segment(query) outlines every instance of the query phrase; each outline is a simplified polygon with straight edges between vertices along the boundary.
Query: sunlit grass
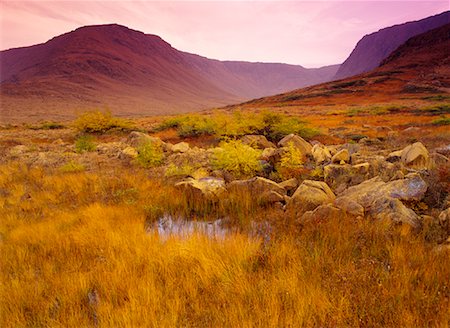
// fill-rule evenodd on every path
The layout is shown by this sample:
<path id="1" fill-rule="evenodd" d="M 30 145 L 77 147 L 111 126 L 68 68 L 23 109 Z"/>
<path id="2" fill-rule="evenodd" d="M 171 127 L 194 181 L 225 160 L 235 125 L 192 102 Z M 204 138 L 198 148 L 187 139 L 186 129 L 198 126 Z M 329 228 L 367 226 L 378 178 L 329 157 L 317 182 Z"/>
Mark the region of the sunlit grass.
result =
<path id="1" fill-rule="evenodd" d="M 449 319 L 449 278 L 448 253 L 433 251 L 433 245 L 425 242 L 422 235 L 412 235 L 387 223 L 345 218 L 315 223 L 299 228 L 291 217 L 273 217 L 274 232 L 267 239 L 251 238 L 245 233 L 231 233 L 223 239 L 209 238 L 200 234 L 185 238 L 160 239 L 157 234 L 146 230 L 149 206 L 166 211 L 190 213 L 192 204 L 173 188 L 148 178 L 143 171 L 122 171 L 112 176 L 105 173 L 64 173 L 32 169 L 16 164 L 0 166 L 1 306 L 0 327 L 83 327 L 97 325 L 103 327 L 318 327 L 342 326 L 359 327 L 446 327 Z M 255 209 L 250 195 L 230 195 L 230 203 L 216 205 L 217 211 L 240 214 L 249 221 L 263 216 L 270 221 L 269 209 Z"/>

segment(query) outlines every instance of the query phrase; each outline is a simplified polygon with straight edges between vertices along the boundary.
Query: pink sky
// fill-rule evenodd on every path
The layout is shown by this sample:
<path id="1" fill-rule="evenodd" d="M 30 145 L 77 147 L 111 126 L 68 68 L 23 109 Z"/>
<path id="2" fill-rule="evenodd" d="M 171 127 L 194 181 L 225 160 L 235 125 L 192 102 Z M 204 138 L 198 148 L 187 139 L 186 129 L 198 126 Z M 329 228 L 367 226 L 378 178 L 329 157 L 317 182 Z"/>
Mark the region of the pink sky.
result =
<path id="1" fill-rule="evenodd" d="M 83 25 L 118 23 L 146 33 L 159 35 L 177 49 L 216 59 L 290 63 L 311 67 L 340 63 L 346 59 L 356 44 L 364 35 L 392 25 L 423 18 L 449 10 L 449 1 L 273 1 L 115 1 L 20 1 L 0 0 L 0 49 L 5 49 L 42 43 L 53 37 L 72 30 Z"/>

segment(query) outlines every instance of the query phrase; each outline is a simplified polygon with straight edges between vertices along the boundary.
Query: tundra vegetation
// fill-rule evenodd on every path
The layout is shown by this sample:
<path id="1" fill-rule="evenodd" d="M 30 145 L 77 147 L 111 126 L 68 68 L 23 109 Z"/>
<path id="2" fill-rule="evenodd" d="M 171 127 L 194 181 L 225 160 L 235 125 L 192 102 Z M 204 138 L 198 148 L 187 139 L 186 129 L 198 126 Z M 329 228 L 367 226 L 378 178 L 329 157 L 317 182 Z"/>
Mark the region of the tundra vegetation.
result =
<path id="1" fill-rule="evenodd" d="M 126 121 L 101 112 L 82 114 L 74 123 L 39 129 L 15 125 L 0 129 L 0 159 L 1 327 L 324 327 L 446 327 L 450 319 L 449 282 L 450 175 L 448 133 L 431 115 L 418 127 L 401 125 L 361 127 L 361 123 L 349 123 L 350 130 L 342 130 L 342 121 L 349 119 L 347 110 L 328 116 L 325 123 L 312 115 L 308 118 L 276 112 L 235 110 L 148 120 Z M 224 234 L 206 233 L 200 227 L 183 234 L 159 229 L 172 217 L 212 226 L 219 218 Z M 388 110 L 358 112 L 351 118 L 367 124 L 375 116 L 402 114 Z M 351 135 L 364 135 L 356 140 Z"/>

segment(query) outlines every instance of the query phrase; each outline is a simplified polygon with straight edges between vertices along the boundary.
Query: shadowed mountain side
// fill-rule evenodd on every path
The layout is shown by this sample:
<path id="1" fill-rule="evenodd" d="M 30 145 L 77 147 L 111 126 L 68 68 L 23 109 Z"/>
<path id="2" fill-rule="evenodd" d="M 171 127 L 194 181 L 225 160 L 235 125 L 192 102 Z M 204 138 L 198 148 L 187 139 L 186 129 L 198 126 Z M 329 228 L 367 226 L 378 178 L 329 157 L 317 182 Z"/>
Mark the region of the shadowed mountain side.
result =
<path id="1" fill-rule="evenodd" d="M 254 100 L 238 106 L 249 107 L 268 107 L 272 106 L 293 107 L 306 105 L 355 104 L 368 104 L 402 99 L 406 97 L 418 97 L 422 95 L 445 94 L 450 92 L 450 58 L 447 53 L 450 48 L 450 23 L 412 38 L 393 52 L 379 67 L 367 73 L 341 80 L 322 84 L 274 96 Z"/>
<path id="2" fill-rule="evenodd" d="M 1 52 L 1 78 L 2 120 L 68 119 L 73 117 L 76 111 L 94 107 L 109 107 L 115 114 L 136 116 L 184 112 L 225 105 L 263 96 L 270 95 L 329 80 L 337 71 L 337 65 L 316 69 L 307 69 L 300 66 L 281 64 L 239 62 L 214 60 L 176 50 L 158 36 L 148 35 L 116 24 L 83 27 L 52 39 L 46 43 L 24 48 L 12 49 Z"/>
<path id="3" fill-rule="evenodd" d="M 441 26 L 450 23 L 450 12 L 448 11 L 443 13 L 420 20 L 397 25 L 379 30 L 379 31 L 365 36 L 359 41 L 350 55 L 340 67 L 334 79 L 340 79 L 367 72 L 379 66 L 382 61 L 386 58 L 398 47 L 410 38 Z"/>

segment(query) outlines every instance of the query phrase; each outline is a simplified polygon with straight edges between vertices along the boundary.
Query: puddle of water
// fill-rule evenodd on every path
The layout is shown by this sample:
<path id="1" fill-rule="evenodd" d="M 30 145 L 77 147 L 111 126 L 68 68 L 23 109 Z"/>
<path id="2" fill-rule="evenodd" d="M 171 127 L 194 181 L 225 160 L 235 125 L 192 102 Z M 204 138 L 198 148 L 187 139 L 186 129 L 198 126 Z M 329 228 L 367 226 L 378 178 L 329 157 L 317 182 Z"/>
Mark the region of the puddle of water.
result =
<path id="1" fill-rule="evenodd" d="M 191 236 L 197 233 L 202 234 L 210 238 L 223 239 L 230 234 L 238 232 L 238 228 L 231 228 L 226 225 L 226 219 L 219 219 L 211 221 L 194 221 L 179 217 L 174 217 L 168 214 L 167 213 L 152 225 L 147 228 L 147 233 L 157 233 L 161 239 L 166 240 L 172 236 L 186 238 Z M 253 239 L 261 239 L 264 244 L 269 243 L 273 232 L 273 228 L 270 223 L 266 221 L 260 222 L 256 222 L 252 221 L 246 235 Z"/>
<path id="2" fill-rule="evenodd" d="M 166 239 L 172 236 L 175 236 L 185 238 L 197 233 L 203 234 L 211 238 L 216 238 L 223 239 L 227 235 L 231 233 L 231 229 L 224 226 L 224 220 L 220 219 L 206 222 L 204 221 L 192 221 L 181 218 L 175 218 L 170 215 L 164 215 L 152 226 L 148 230 L 148 232 L 157 232 L 160 238 Z"/>

